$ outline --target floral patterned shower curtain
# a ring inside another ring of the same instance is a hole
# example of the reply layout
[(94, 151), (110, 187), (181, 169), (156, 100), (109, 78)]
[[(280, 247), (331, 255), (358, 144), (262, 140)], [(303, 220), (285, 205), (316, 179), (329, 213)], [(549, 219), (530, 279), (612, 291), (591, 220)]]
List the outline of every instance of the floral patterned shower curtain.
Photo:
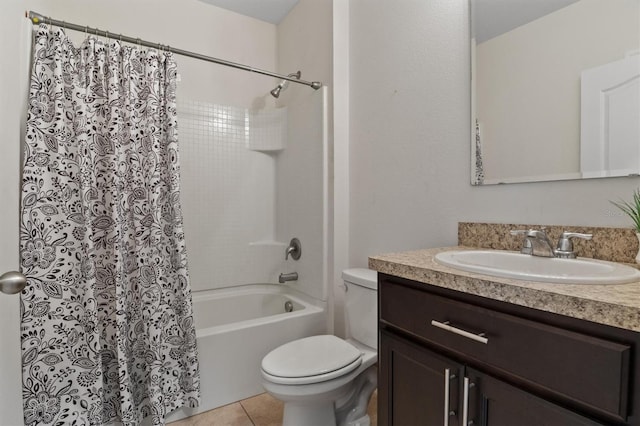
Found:
[(153, 424), (163, 424), (166, 413), (181, 406), (197, 406), (199, 398), (199, 382), (196, 342), (180, 205), (175, 96), (176, 66), (170, 53), (104, 43), (91, 37), (76, 48), (62, 30), (40, 26), (36, 31), (30, 87), (22, 187), (22, 215), (20, 235), (22, 269), (29, 282), (22, 296), (22, 344), (24, 413), (26, 425), (100, 425), (116, 421), (137, 426), (144, 417), (150, 417)]

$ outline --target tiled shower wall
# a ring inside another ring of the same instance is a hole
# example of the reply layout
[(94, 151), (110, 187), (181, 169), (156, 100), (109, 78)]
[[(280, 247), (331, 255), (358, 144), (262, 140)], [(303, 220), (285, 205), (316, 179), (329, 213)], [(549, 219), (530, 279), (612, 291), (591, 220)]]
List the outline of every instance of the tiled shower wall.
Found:
[(191, 281), (194, 291), (228, 287), (242, 284), (274, 282), (283, 259), (285, 243), (275, 241), (275, 172), (276, 157), (284, 146), (286, 134), (286, 108), (254, 112), (243, 108), (191, 101), (183, 101), (178, 104), (182, 199)]

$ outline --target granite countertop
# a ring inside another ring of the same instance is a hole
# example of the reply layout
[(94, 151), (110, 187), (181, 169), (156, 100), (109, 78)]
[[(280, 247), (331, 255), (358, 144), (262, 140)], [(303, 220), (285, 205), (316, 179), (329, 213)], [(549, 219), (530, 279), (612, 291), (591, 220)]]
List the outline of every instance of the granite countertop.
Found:
[(509, 279), (462, 271), (439, 264), (433, 259), (437, 253), (450, 250), (467, 250), (472, 248), (460, 246), (454, 247), (427, 249), (373, 256), (369, 257), (369, 268), (379, 272), (462, 292), (532, 308), (629, 330), (640, 332), (640, 282), (616, 285), (592, 285), (558, 284)]

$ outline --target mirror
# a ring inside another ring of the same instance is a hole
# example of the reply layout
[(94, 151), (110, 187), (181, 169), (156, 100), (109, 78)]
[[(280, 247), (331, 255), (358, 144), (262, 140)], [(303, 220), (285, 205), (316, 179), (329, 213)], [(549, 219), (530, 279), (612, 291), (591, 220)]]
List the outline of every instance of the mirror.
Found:
[(471, 180), (474, 185), (636, 175), (640, 174), (640, 0), (470, 0), (472, 21), (471, 26), (472, 100)]

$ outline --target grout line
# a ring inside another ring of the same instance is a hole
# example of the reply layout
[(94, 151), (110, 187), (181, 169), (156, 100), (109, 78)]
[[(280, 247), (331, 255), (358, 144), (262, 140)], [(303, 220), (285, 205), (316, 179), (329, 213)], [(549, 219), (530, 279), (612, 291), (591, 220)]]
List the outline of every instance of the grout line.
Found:
[(239, 401), (238, 402), (249, 419), (253, 426), (257, 426), (256, 425), (254, 421), (251, 416), (242, 403), (242, 401), (243, 400)]

